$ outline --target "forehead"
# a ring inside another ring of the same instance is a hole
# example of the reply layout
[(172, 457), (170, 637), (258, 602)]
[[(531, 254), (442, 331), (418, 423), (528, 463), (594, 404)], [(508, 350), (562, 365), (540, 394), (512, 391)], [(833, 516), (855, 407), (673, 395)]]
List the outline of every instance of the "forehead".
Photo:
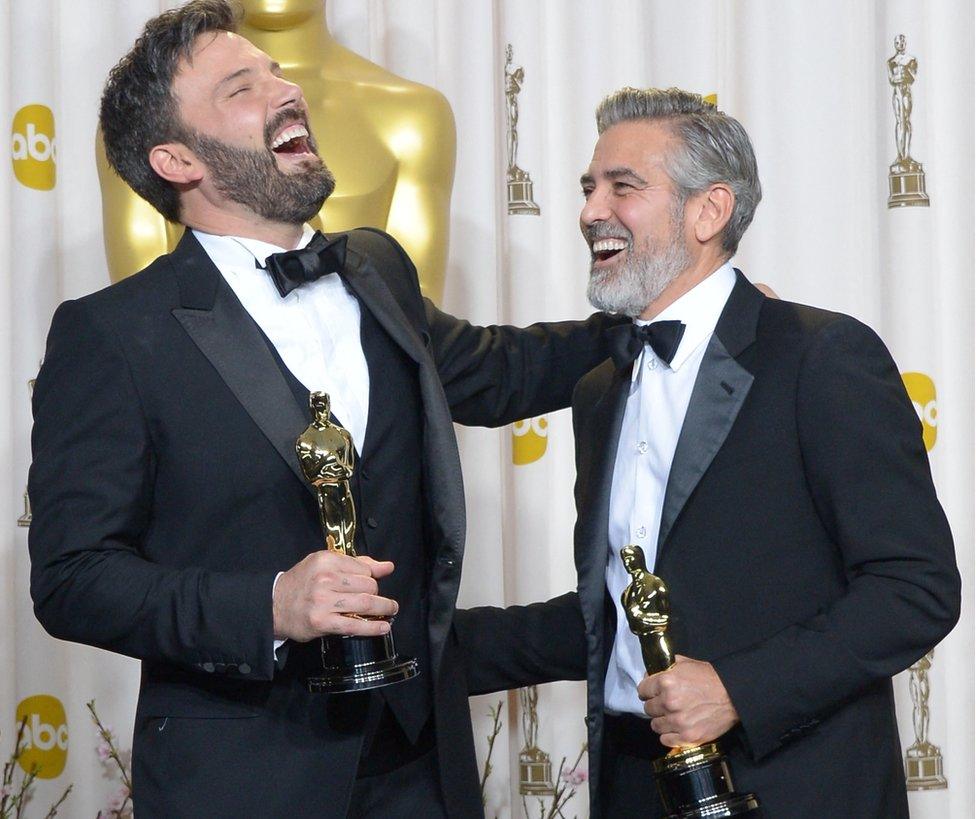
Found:
[(662, 124), (648, 121), (626, 121), (610, 126), (600, 136), (595, 146), (589, 169), (590, 174), (597, 175), (611, 169), (622, 168), (631, 168), (641, 175), (650, 174), (656, 171), (664, 172), (664, 164), (668, 153), (675, 144), (676, 140), (668, 127)]
[(192, 90), (209, 91), (230, 73), (241, 69), (272, 62), (269, 57), (246, 39), (232, 32), (221, 31), (204, 33), (198, 36), (193, 46), (191, 60), (181, 59), (174, 80), (175, 89), (185, 91)]

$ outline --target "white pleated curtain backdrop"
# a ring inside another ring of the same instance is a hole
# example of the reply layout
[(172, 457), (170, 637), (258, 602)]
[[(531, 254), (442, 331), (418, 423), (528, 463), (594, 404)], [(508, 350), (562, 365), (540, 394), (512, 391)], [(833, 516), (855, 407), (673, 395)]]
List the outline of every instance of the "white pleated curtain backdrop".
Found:
[[(941, 749), (948, 788), (910, 793), (912, 815), (924, 819), (967, 819), (974, 814), (973, 549), (973, 183), (973, 3), (969, 0), (874, 2), (774, 0), (665, 2), (557, 0), (331, 0), (326, 13), (338, 41), (398, 74), (441, 90), (452, 104), (459, 132), (445, 307), (476, 322), (524, 323), (584, 316), (587, 255), (577, 227), (580, 177), (596, 139), (593, 109), (603, 95), (621, 86), (677, 86), (718, 97), (719, 106), (742, 121), (755, 143), (764, 191), (763, 202), (734, 262), (754, 280), (766, 281), (785, 298), (847, 312), (869, 323), (885, 338), (902, 372), (920, 373), (936, 394), (917, 398), (937, 437), (929, 455), (937, 486), (952, 525), (966, 592), (961, 623), (936, 651), (929, 675), (929, 740)], [(93, 142), (98, 99), (108, 70), (130, 46), (147, 18), (179, 3), (139, 0), (0, 0), (0, 110), (11, 135), (11, 151), (30, 149), (17, 114), (27, 106), (46, 106), (53, 114), (56, 174), (54, 188), (30, 187), (6, 161), (0, 183), (0, 314), (6, 329), (0, 361), (0, 423), (4, 453), (0, 509), (0, 757), (11, 751), (18, 707), (26, 700), (38, 715), (36, 743), (54, 758), (66, 748), (66, 767), (56, 779), (38, 781), (30, 815), (42, 815), (69, 782), (75, 787), (60, 815), (93, 816), (120, 785), (95, 754), (97, 741), (84, 704), (92, 699), (128, 749), (138, 680), (136, 662), (48, 638), (34, 620), (28, 593), (27, 529), (19, 525), (29, 459), (29, 380), (35, 375), (56, 304), (107, 285)], [(459, 431), (465, 474), (469, 525), (462, 604), (531, 602), (572, 589), (573, 452), (568, 412), (513, 428)], [(885, 67), (899, 33), (917, 60), (911, 153), (924, 167), (931, 206), (888, 209), (888, 167), (896, 158), (892, 94)], [(524, 744), (517, 695), (472, 699), (479, 758), (485, 758), (493, 704), (505, 703), (487, 785), (487, 817), (539, 816), (538, 798), (520, 795), (518, 754)], [(584, 691), (581, 682), (540, 687), (538, 745), (554, 762), (575, 760), (584, 739)], [(505, 49), (525, 73), (519, 98), (518, 165), (531, 176), (538, 216), (507, 213)], [(914, 742), (908, 673), (895, 679), (903, 750)], [(587, 816), (585, 784), (562, 813)]]

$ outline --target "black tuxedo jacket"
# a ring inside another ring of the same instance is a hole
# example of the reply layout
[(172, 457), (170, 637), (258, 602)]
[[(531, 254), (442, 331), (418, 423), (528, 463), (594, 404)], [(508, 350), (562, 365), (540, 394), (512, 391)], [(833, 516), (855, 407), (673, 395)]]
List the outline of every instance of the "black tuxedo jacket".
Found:
[[(139, 816), (344, 815), (362, 744), (366, 695), (308, 695), (288, 666), (278, 671), (273, 661), (271, 593), (274, 576), (323, 546), (314, 497), (302, 478), (293, 443), (307, 422), (264, 337), (189, 230), (177, 248), (140, 273), (99, 293), (61, 305), (54, 318), (34, 395), (33, 463), (29, 484), (34, 516), (30, 534), (31, 590), (38, 618), (51, 634), (142, 659), (142, 677), (134, 743), (135, 795)], [(451, 816), (482, 816), (467, 701), (451, 629), (464, 545), (465, 518), (459, 459), (452, 423), (496, 425), (567, 406), (576, 380), (606, 355), (601, 336), (606, 320), (516, 328), (478, 328), (442, 313), (421, 296), (415, 270), (398, 244), (374, 230), (351, 232), (344, 280), (405, 356), (418, 382), (422, 403), (424, 519), (429, 554), (427, 620), (431, 668), (423, 669), (432, 686), (445, 796)]]
[[(958, 619), (960, 586), (949, 528), (934, 491), (917, 419), (888, 350), (871, 330), (849, 317), (764, 297), (740, 274), (707, 348), (679, 438), (665, 496), (655, 572), (665, 580), (671, 592), (673, 642), (676, 652), (714, 664), (742, 720), (723, 740), (738, 791), (756, 791), (769, 817), (907, 817), (907, 803), (890, 679), (935, 645)], [(605, 582), (610, 488), (630, 373), (607, 360), (579, 382), (573, 401), (577, 469), (575, 550), (579, 591), (546, 604), (507, 610), (473, 610), (458, 621), (474, 692), (567, 676), (587, 678), (592, 817), (599, 816), (605, 670), (613, 632)]]

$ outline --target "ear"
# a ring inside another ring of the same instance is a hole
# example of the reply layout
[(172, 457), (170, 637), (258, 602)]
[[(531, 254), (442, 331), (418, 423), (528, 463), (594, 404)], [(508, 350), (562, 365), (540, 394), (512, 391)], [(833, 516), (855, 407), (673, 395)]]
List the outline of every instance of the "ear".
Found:
[(149, 163), (157, 175), (174, 184), (190, 184), (198, 181), (204, 176), (204, 168), (202, 164), (188, 147), (182, 143), (165, 143), (153, 147), (149, 154)]
[(705, 192), (699, 194), (698, 211), (693, 227), (696, 239), (702, 244), (706, 244), (721, 234), (731, 217), (735, 199), (735, 195), (728, 184), (720, 182), (712, 184)]

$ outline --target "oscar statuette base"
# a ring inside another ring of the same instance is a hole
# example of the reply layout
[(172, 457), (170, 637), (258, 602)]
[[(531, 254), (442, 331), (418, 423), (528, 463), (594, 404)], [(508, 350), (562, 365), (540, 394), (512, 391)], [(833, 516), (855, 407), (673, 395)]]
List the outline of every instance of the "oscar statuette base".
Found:
[(714, 817), (762, 817), (759, 801), (755, 795), (735, 793), (728, 762), (715, 743), (709, 743), (673, 752), (653, 763), (656, 782), (664, 806), (666, 819), (702, 819)]
[(928, 790), (943, 789), (947, 787), (947, 781), (943, 772), (943, 760), (939, 748), (927, 742), (920, 745), (916, 744), (907, 749), (905, 757), (906, 785), (908, 790)]
[(396, 654), (391, 631), (385, 635), (372, 637), (331, 635), (321, 638), (321, 669), (305, 678), (305, 683), (310, 693), (341, 693), (367, 690), (390, 685), (413, 678), (419, 674), (415, 658), (401, 658)]
[(537, 215), (541, 212), (539, 207), (533, 200), (533, 183), (528, 173), (517, 167), (509, 168), (507, 183), (508, 187), (508, 213), (515, 214)]
[(890, 167), (889, 176), (889, 186), (890, 192), (887, 204), (888, 208), (893, 208), (911, 206), (929, 207), (929, 197), (925, 188), (925, 174), (921, 164), (910, 159), (896, 162)]

